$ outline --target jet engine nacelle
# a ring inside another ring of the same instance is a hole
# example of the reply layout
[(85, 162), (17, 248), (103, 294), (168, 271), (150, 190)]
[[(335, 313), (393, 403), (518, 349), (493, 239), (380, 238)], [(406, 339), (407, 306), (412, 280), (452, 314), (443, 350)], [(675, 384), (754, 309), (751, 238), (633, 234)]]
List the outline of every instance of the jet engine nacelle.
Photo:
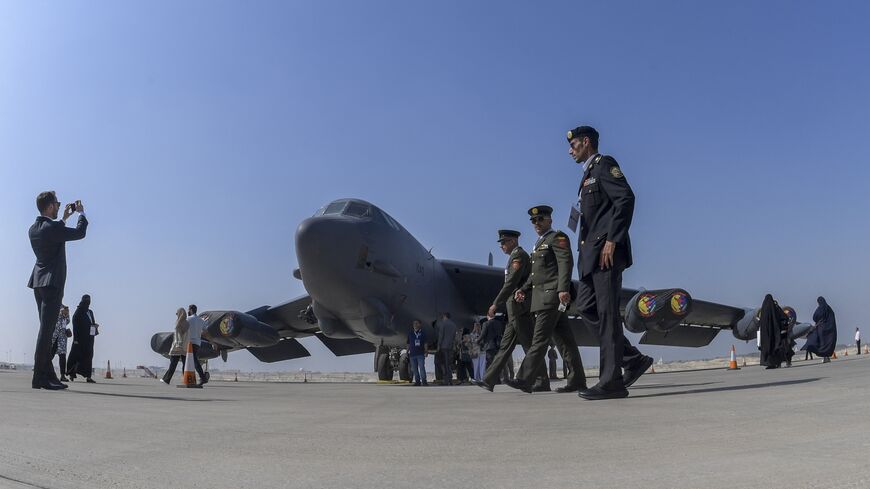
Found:
[[(746, 308), (743, 317), (735, 326), (732, 330), (733, 337), (742, 340), (747, 341), (756, 339), (759, 325), (761, 311), (760, 308)], [(797, 312), (791, 307), (787, 306), (782, 308), (789, 321), (789, 326), (791, 329), (791, 339), (801, 338), (807, 335), (811, 329), (811, 325), (797, 322)]]
[(280, 339), (279, 335), (275, 329), (268, 325), (259, 321), (251, 315), (235, 311), (207, 311), (200, 315), (207, 323), (206, 333), (212, 342), (225, 347), (237, 348), (258, 347), (266, 347), (276, 345)]
[(625, 327), (630, 331), (636, 333), (643, 333), (649, 330), (665, 332), (677, 327), (692, 309), (692, 299), (688, 292), (682, 289), (661, 289), (663, 290), (641, 291), (629, 300), (625, 312)]
[(744, 308), (744, 315), (732, 329), (732, 333), (735, 338), (746, 341), (755, 339), (758, 328), (758, 324), (760, 319), (760, 308)]

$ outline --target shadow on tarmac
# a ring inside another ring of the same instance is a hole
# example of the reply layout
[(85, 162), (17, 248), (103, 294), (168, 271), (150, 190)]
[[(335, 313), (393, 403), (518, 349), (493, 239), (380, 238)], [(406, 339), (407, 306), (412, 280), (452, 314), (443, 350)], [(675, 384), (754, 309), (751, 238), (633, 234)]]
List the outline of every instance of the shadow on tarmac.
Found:
[(774, 382), (758, 384), (718, 387), (699, 389), (693, 389), (681, 391), (641, 395), (639, 396), (631, 396), (631, 398), (647, 398), (668, 396), (694, 394), (698, 394), (714, 392), (721, 392), (734, 391), (772, 387), (778, 386), (797, 385), (817, 381), (823, 379), (821, 377), (817, 378), (813, 378)]
[(99, 392), (77, 391), (68, 391), (73, 394), (107, 396), (111, 397), (134, 398), (145, 399), (178, 401), (193, 402), (231, 402), (231, 400), (219, 399), (196, 399), (165, 396), (154, 396), (130, 394), (123, 394)]
[(701, 383), (672, 384), (662, 383), (654, 384), (636, 385), (631, 388), (632, 390), (643, 389), (661, 388), (676, 387), (690, 387), (717, 384), (722, 382), (703, 382)]

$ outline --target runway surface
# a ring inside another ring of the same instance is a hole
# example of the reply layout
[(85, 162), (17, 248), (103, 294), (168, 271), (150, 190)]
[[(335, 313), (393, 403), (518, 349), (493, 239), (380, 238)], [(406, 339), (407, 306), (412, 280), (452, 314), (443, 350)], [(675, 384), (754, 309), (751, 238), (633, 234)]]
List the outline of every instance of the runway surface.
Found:
[(416, 388), (404, 385), (212, 382), (203, 390), (180, 389), (149, 379), (114, 379), (91, 385), (75, 382), (65, 393), (31, 390), (27, 372), (0, 372), (0, 487), (27, 488), (375, 488), (426, 487), (449, 488), (751, 488), (870, 487), (870, 358), (851, 356), (823, 365), (819, 361), (799, 362), (794, 368), (766, 371), (756, 366), (733, 372), (717, 370), (645, 375), (625, 400), (586, 402), (571, 394), (524, 394), (500, 385), (493, 394), (472, 386)]

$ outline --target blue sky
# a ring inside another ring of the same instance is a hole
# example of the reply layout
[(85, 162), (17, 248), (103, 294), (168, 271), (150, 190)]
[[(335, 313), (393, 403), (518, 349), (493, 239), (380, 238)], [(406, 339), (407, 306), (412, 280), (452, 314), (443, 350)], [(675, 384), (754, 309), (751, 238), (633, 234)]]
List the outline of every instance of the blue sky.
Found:
[[(191, 2), (172, 4), (5, 2), (0, 5), (0, 215), (6, 231), (0, 243), (0, 293), (5, 319), (0, 326), (0, 359), (31, 360), (37, 322), (33, 296), (25, 284), (34, 260), (25, 234), (35, 215), (34, 197), (40, 190), (56, 189), (62, 201), (84, 200), (92, 224), (86, 241), (68, 246), (70, 268), (66, 302), (73, 307), (82, 293), (90, 293), (103, 331), (96, 346), (96, 362), (163, 364), (147, 345), (153, 331), (170, 329), (176, 307), (196, 301), (202, 308), (248, 309), (294, 297), (305, 291), (290, 274), (296, 266), (293, 238), (296, 224), (332, 199), (351, 196), (367, 199), (387, 210), (438, 257), (485, 263), (489, 251), (501, 262), (493, 231), (506, 226), (530, 232), (524, 210), (540, 202), (555, 206), (557, 223), (564, 223), (578, 184), (579, 169), (567, 155), (565, 131), (579, 124), (593, 124), (602, 133), (601, 150), (618, 158), (638, 197), (632, 234), (636, 265), (624, 274), (626, 286), (683, 287), (699, 298), (741, 306), (756, 306), (768, 291), (809, 320), (818, 295), (825, 295), (838, 314), (841, 339), (865, 324), (870, 169), (870, 63), (869, 7), (864, 2), (610, 2), (347, 2)], [(370, 355), (336, 360), (315, 341), (305, 341), (314, 357), (277, 364), (278, 369), (366, 370), (371, 366)], [(707, 350), (645, 348), (666, 359), (725, 355), (734, 339), (725, 332)], [(228, 368), (263, 369), (249, 354), (233, 355)], [(587, 365), (597, 364), (597, 350), (583, 350)]]

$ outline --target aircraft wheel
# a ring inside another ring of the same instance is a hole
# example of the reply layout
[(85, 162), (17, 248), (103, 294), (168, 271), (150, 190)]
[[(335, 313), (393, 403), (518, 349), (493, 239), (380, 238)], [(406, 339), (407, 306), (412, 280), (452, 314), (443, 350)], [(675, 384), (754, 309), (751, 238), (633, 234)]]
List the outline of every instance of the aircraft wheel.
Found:
[(377, 363), (378, 381), (393, 381), (393, 367), (390, 359), (389, 348), (378, 347), (377, 354)]
[(407, 381), (412, 381), (412, 374), (410, 368), (410, 360), (408, 355), (404, 355), (400, 358), (399, 365), (399, 376), (400, 380)]

